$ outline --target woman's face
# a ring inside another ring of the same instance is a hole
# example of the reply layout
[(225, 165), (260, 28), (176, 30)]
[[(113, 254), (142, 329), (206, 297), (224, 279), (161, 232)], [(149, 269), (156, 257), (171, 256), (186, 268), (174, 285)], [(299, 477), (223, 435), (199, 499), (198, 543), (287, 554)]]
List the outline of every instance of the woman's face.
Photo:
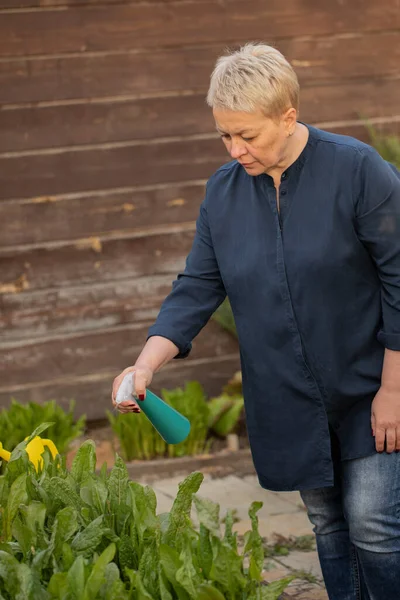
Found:
[(261, 111), (250, 113), (221, 109), (214, 109), (213, 113), (217, 129), (231, 157), (236, 160), (244, 167), (248, 174), (255, 176), (264, 173), (268, 173), (285, 166), (285, 160), (289, 153), (290, 138), (288, 134), (294, 131), (296, 123), (296, 109), (290, 109), (278, 119), (274, 120), (265, 116)]

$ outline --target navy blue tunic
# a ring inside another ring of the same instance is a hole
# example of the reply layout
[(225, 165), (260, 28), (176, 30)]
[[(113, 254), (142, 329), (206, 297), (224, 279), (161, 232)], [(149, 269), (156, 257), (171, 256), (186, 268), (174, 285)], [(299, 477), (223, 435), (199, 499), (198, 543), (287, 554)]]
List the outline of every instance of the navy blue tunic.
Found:
[(369, 146), (355, 139), (330, 133), (308, 126), (310, 139), (298, 159), (283, 173), (280, 188), (280, 214), (277, 209), (276, 192), (272, 178), (265, 174), (251, 176), (235, 161), (222, 166), (208, 181), (205, 198), (201, 206), (194, 243), (183, 273), (178, 276), (149, 334), (167, 337), (181, 349), (178, 357), (187, 357), (193, 340), (227, 294), (232, 306), (239, 338), (247, 427), (255, 467), (262, 487), (273, 490), (296, 490), (334, 485), (330, 430), (338, 437), (342, 460), (366, 456), (376, 451), (370, 424), (371, 403), (380, 385), (385, 347), (400, 352), (400, 175)]

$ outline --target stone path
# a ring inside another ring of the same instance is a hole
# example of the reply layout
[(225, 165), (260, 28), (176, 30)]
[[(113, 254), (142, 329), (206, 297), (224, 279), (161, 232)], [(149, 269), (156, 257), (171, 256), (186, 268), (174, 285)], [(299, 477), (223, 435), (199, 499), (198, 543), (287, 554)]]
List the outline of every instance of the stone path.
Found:
[[(240, 536), (252, 527), (248, 515), (248, 509), (252, 501), (263, 501), (263, 508), (258, 512), (260, 533), (270, 543), (275, 543), (274, 533), (286, 537), (312, 535), (312, 529), (307, 517), (299, 492), (270, 492), (261, 488), (256, 477), (252, 475), (239, 478), (232, 475), (219, 479), (213, 479), (207, 474), (199, 491), (200, 496), (206, 497), (221, 505), (220, 517), (224, 517), (228, 509), (235, 509), (238, 520), (234, 527)], [(275, 556), (267, 559), (265, 567), (265, 580), (272, 581), (298, 571), (311, 575), (315, 581), (310, 582), (304, 579), (295, 579), (286, 590), (286, 598), (301, 600), (329, 600), (323, 585), (321, 572), (316, 551), (305, 551), (293, 550), (286, 556)], [(169, 511), (178, 489), (178, 484), (185, 478), (178, 476), (169, 479), (154, 481), (150, 484), (156, 493), (158, 501), (157, 513)], [(196, 521), (195, 510), (191, 517)]]

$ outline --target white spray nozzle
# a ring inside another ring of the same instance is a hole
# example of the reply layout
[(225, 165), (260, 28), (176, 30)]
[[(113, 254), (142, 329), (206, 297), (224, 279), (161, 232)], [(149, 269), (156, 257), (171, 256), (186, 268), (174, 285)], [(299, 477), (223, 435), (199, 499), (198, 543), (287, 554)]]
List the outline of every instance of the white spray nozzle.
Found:
[(133, 372), (129, 372), (124, 378), (118, 390), (115, 401), (116, 401), (116, 404), (120, 404), (121, 402), (134, 400), (133, 393)]

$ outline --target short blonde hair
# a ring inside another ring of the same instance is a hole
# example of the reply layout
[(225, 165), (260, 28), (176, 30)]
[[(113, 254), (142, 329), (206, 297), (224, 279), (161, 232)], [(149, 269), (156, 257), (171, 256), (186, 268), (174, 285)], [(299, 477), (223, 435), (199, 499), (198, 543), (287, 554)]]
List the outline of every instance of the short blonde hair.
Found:
[(207, 97), (207, 104), (213, 108), (247, 112), (253, 112), (261, 109), (264, 114), (269, 117), (278, 117), (291, 107), (298, 111), (299, 105), (299, 85), (296, 73), (284, 56), (276, 49), (268, 45), (260, 43), (248, 43), (238, 50), (220, 57), (217, 61), (213, 72)]

